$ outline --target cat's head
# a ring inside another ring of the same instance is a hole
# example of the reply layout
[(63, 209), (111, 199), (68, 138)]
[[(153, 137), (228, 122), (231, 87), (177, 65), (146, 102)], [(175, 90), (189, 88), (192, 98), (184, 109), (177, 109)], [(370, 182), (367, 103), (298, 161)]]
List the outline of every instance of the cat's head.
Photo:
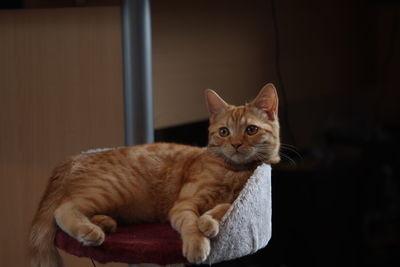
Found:
[(209, 136), (209, 140), (208, 149), (215, 154), (223, 158), (228, 162), (237, 166), (245, 165), (264, 162), (269, 163), (278, 163), (280, 160), (279, 152), (280, 144), (278, 114), (278, 99), (277, 92), (273, 84), (267, 84), (261, 90), (255, 99), (251, 102), (243, 106), (237, 106), (229, 105), (213, 91), (209, 89), (205, 91), (206, 100), (210, 117)]

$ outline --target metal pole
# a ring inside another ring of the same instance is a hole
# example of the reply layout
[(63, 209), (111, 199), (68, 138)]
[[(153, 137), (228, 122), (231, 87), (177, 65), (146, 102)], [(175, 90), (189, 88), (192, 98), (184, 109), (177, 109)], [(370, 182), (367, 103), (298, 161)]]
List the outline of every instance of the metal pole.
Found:
[(123, 54), (124, 107), (125, 125), (125, 145), (128, 146), (144, 143), (154, 142), (153, 110), (152, 99), (152, 75), (151, 52), (151, 36), (150, 5), (149, 0), (122, 0), (122, 20)]

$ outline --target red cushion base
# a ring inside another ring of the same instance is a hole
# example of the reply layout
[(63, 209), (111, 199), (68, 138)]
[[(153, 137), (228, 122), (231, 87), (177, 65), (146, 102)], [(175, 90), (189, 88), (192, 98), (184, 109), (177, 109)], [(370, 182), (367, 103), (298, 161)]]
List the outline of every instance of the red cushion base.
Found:
[(55, 240), (55, 245), (59, 248), (73, 255), (80, 257), (90, 257), (101, 263), (112, 262), (121, 262), (133, 264), (146, 263), (153, 263), (161, 265), (180, 263), (188, 263), (182, 254), (182, 242), (179, 234), (168, 224), (160, 223), (154, 224), (147, 224), (118, 227), (115, 233), (106, 234), (106, 239), (102, 245), (97, 247), (85, 246), (80, 243), (62, 231), (58, 231)]

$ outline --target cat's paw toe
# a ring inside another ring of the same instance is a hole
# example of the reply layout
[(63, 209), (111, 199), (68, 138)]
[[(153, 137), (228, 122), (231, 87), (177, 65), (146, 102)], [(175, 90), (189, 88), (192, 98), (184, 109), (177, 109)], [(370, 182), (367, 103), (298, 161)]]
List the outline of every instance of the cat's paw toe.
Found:
[(84, 245), (89, 246), (98, 246), (102, 244), (104, 242), (105, 238), (105, 234), (101, 228), (95, 225), (91, 225), (87, 224), (89, 225), (82, 225), (79, 230), (78, 237), (78, 241), (82, 242)]
[(197, 222), (199, 230), (206, 236), (210, 238), (212, 238), (216, 236), (218, 234), (219, 230), (219, 225), (218, 221), (213, 218), (209, 215), (202, 215), (198, 220)]
[(198, 264), (205, 261), (207, 258), (210, 252), (210, 240), (207, 238), (201, 235), (193, 237), (187, 238), (183, 240), (183, 254), (187, 259), (190, 263), (194, 263)]
[(116, 221), (112, 218), (106, 215), (95, 215), (89, 220), (95, 224), (99, 226), (104, 232), (108, 233), (112, 233), (116, 231), (117, 227), (117, 225)]

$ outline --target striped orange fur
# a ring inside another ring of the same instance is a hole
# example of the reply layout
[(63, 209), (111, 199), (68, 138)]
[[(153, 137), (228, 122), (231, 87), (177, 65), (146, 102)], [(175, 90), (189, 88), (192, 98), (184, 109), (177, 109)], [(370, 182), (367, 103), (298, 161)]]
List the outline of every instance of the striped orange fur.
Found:
[(205, 92), (210, 117), (209, 136), (209, 144), (207, 149), (171, 143), (155, 143), (93, 153), (76, 155), (59, 164), (54, 170), (33, 222), (30, 241), (33, 267), (62, 267), (62, 260), (53, 244), (57, 225), (69, 235), (86, 245), (96, 246), (101, 245), (105, 237), (105, 232), (114, 232), (118, 223), (139, 223), (161, 221), (168, 221), (181, 235), (183, 243), (183, 254), (190, 262), (197, 263), (204, 261), (210, 252), (210, 239), (218, 234), (220, 220), (233, 202), (256, 167), (262, 163), (275, 163), (279, 162), (279, 124), (277, 115), (278, 101), (276, 90), (272, 84), (266, 84), (252, 102), (243, 106), (230, 106), (211, 90)]

